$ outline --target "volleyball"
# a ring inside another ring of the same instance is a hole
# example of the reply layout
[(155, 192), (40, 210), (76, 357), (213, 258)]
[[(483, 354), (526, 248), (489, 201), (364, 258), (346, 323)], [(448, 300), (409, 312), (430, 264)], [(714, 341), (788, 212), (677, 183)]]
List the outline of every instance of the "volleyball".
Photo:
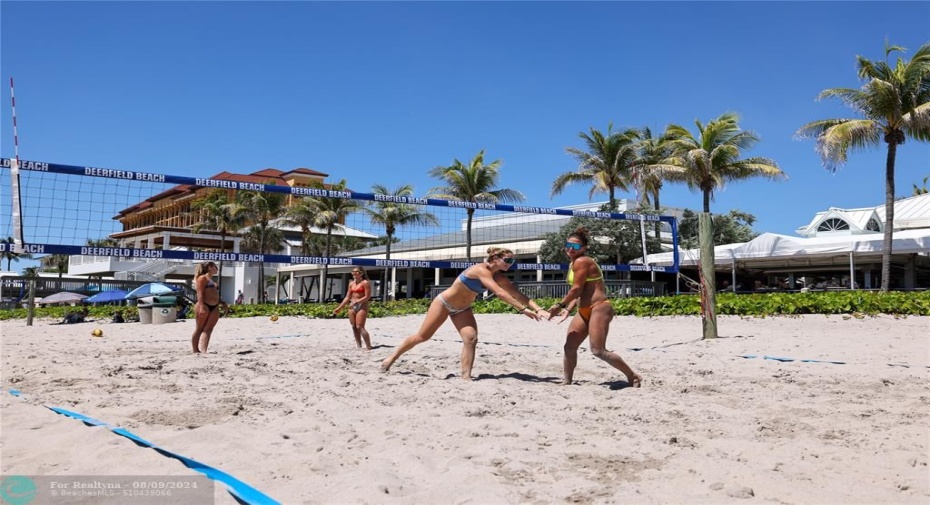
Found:
[(91, 332), (94, 337), (101, 337), (103, 336), (103, 332), (101, 329), (97, 328)]
[(276, 315), (272, 315), (270, 318), (272, 322), (276, 321), (278, 320), (278, 316)]

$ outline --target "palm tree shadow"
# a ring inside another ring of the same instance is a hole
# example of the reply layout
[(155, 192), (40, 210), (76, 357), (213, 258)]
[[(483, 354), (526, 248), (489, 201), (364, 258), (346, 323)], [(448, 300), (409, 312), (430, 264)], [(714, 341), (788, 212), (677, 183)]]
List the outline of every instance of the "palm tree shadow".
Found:
[(510, 373), (493, 375), (495, 374), (479, 374), (474, 380), (491, 380), (514, 379), (526, 382), (549, 383), (554, 383), (556, 384), (561, 383), (561, 378), (557, 377), (543, 377), (517, 372), (512, 372)]

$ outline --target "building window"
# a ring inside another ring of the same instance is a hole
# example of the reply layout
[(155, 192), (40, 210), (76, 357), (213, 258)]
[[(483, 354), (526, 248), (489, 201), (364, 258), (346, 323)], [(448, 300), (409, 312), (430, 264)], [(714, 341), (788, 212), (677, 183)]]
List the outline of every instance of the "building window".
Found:
[(880, 226), (878, 222), (875, 218), (870, 218), (870, 219), (867, 224), (866, 228), (868, 231), (877, 232), (881, 231)]
[(849, 224), (844, 220), (836, 218), (831, 218), (822, 222), (818, 227), (817, 232), (829, 232), (836, 231), (849, 230)]

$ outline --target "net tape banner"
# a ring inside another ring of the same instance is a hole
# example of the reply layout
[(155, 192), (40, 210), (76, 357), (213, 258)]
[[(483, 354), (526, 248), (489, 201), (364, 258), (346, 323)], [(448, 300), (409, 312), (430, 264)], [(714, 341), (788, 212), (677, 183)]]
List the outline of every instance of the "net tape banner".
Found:
[[(521, 213), (667, 223), (672, 227), (674, 260), (672, 266), (634, 265), (601, 265), (604, 271), (634, 271), (677, 272), (679, 263), (677, 238), (677, 221), (673, 216), (566, 209), (460, 201), (417, 197), (399, 197), (350, 191), (342, 191), (182, 176), (124, 170), (77, 166), (35, 161), (19, 160), (20, 170), (104, 178), (139, 182), (179, 184), (208, 188), (279, 193), (290, 195), (360, 200), (469, 209), (491, 210)], [(51, 244), (27, 244), (22, 245), (24, 252), (31, 254), (59, 254), (132, 258), (173, 259), (204, 261), (220, 261), (334, 265), (354, 265), (378, 267), (417, 268), (466, 268), (474, 263), (469, 262), (418, 260), (390, 260), (363, 258), (331, 258), (315, 256), (207, 252), (106, 247), (75, 246)], [(517, 263), (517, 270), (567, 270), (567, 265), (541, 263)], [(14, 164), (10, 158), (0, 158), (0, 168), (9, 169)], [(0, 243), (0, 252), (4, 252), (8, 245)]]

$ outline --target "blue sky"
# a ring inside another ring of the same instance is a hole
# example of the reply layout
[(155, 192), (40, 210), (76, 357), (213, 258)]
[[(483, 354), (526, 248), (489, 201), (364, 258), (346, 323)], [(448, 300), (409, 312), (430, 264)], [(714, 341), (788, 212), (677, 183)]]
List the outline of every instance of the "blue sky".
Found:
[[(858, 207), (883, 204), (885, 148), (853, 154), (836, 174), (824, 170), (811, 142), (792, 138), (799, 126), (815, 119), (853, 116), (839, 101), (816, 102), (817, 93), (831, 87), (858, 87), (855, 55), (882, 58), (885, 39), (912, 51), (930, 39), (930, 2), (21, 2), (0, 2), (2, 80), (0, 155), (13, 156), (8, 82), (15, 77), (20, 157), (24, 159), (190, 176), (209, 176), (223, 170), (246, 173), (269, 167), (287, 170), (303, 166), (330, 174), (329, 181), (346, 178), (352, 189), (368, 193), (375, 182), (391, 187), (411, 182), (420, 196), (439, 183), (426, 174), (433, 167), (471, 159), (481, 148), (503, 164), (500, 186), (522, 190), (530, 206), (559, 207), (588, 201), (588, 187), (575, 187), (550, 199), (551, 183), (559, 173), (577, 169), (565, 147), (582, 147), (577, 133), (593, 128), (647, 126), (658, 132), (671, 122), (692, 128), (696, 119), (705, 122), (729, 110), (740, 114), (743, 128), (757, 132), (763, 140), (747, 155), (773, 158), (789, 176), (788, 182), (757, 181), (736, 183), (717, 193), (712, 212), (740, 209), (758, 217), (755, 230), (790, 234), (827, 206)], [(909, 141), (898, 150), (896, 195), (905, 196), (930, 173), (930, 144)], [(702, 195), (668, 184), (661, 197), (664, 205), (700, 209)]]

